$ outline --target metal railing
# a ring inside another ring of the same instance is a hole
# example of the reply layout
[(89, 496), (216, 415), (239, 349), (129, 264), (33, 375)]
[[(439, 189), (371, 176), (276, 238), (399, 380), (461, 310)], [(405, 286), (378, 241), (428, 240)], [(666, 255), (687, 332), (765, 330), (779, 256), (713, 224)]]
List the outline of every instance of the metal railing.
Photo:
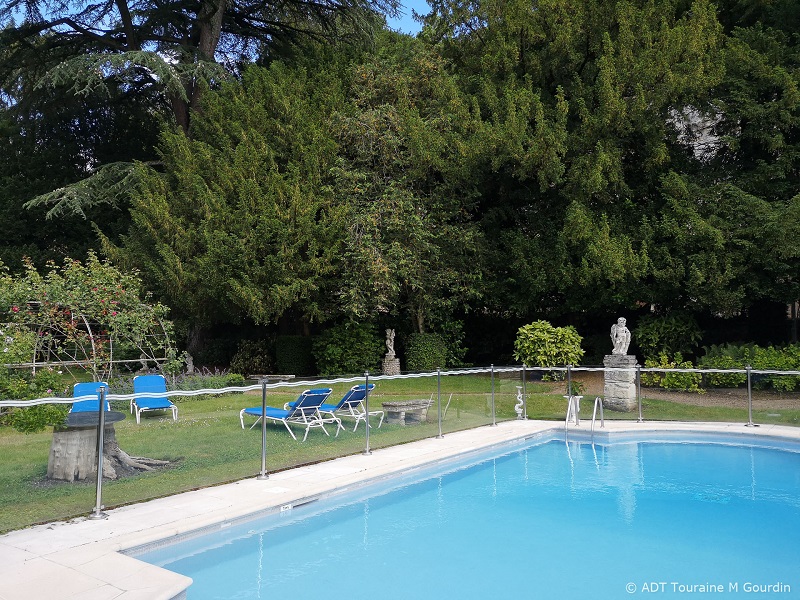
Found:
[[(171, 390), (166, 392), (121, 394), (108, 393), (101, 387), (99, 409), (104, 406), (105, 401), (125, 403), (141, 398), (184, 398), (260, 392), (262, 411), (266, 409), (270, 394), (297, 388), (321, 387), (339, 384), (364, 384), (368, 388), (373, 383), (417, 379), (435, 378), (436, 430), (425, 435), (441, 439), (445, 434), (442, 400), (444, 379), (475, 375), (488, 376), (484, 420), (477, 419), (466, 426), (496, 426), (498, 422), (497, 378), (504, 378), (502, 387), (503, 419), (529, 418), (530, 406), (529, 384), (532, 379), (547, 374), (560, 374), (566, 384), (567, 421), (574, 417), (575, 425), (579, 424), (579, 394), (572, 393), (575, 373), (591, 372), (626, 371), (634, 373), (638, 414), (638, 422), (643, 422), (641, 379), (643, 373), (743, 374), (746, 380), (747, 416), (746, 427), (756, 427), (753, 418), (753, 378), (757, 376), (800, 376), (800, 371), (741, 369), (679, 369), (645, 368), (638, 365), (632, 368), (585, 367), (577, 366), (553, 367), (532, 367), (525, 365), (499, 367), (492, 365), (485, 367), (441, 370), (419, 373), (403, 373), (396, 375), (375, 375), (367, 372), (362, 375), (332, 378), (297, 379), (286, 381), (270, 382), (265, 378), (257, 384), (193, 390)], [(90, 518), (103, 518), (103, 497), (102, 458), (105, 412), (98, 410), (97, 427), (97, 470), (95, 504)], [(29, 400), (0, 400), (0, 407), (27, 407), (45, 404), (68, 404), (82, 400), (96, 400), (97, 396), (46, 397)], [(260, 467), (257, 479), (268, 479), (267, 427), (261, 426)], [(371, 427), (364, 428), (362, 454), (372, 454)], [(599, 400), (601, 427), (604, 426), (603, 404), (599, 396), (595, 400), (591, 427), (594, 432)], [(513, 388), (521, 391), (522, 408), (521, 416), (514, 404), (520, 395), (511, 390), (507, 382), (509, 374), (513, 380)], [(375, 394), (367, 392), (365, 400), (365, 408), (368, 414)], [(450, 391), (449, 407), (455, 392)], [(457, 398), (455, 411), (459, 410)], [(426, 421), (432, 425), (432, 418)]]

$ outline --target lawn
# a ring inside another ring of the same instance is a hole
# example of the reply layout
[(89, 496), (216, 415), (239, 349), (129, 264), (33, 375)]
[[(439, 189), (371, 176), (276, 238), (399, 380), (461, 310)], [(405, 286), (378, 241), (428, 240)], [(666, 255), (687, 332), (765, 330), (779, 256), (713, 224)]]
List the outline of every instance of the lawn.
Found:
[[(180, 413), (177, 423), (163, 415), (144, 416), (139, 426), (131, 416), (114, 425), (120, 447), (131, 455), (170, 460), (170, 468), (103, 484), (103, 502), (108, 508), (254, 476), (261, 468), (261, 427), (249, 428), (253, 420), (245, 417), (245, 430), (240, 427), (239, 410), (260, 405), (261, 395), (256, 393), (176, 398)], [(91, 513), (95, 503), (95, 482), (77, 483), (52, 482), (45, 478), (52, 431), (24, 435), (5, 427), (0, 429), (0, 533), (39, 523), (62, 520)], [(346, 429), (334, 438), (335, 428), (329, 425), (330, 438), (319, 430), (312, 430), (304, 443), (301, 428), (294, 428), (299, 440), (293, 440), (281, 423), (267, 423), (267, 469), (271, 472), (364, 451), (366, 442), (364, 425), (354, 434), (352, 421), (344, 421)], [(437, 378), (427, 378), (378, 381), (370, 400), (370, 409), (380, 408), (381, 401), (434, 398), (426, 423), (409, 427), (389, 424), (371, 428), (369, 440), (371, 450), (438, 435)], [(442, 433), (492, 424), (492, 389), (489, 375), (464, 375), (441, 378)], [(724, 421), (747, 422), (746, 408), (702, 407), (645, 398), (642, 409), (646, 420)], [(528, 383), (528, 418), (564, 420), (563, 384)], [(518, 379), (495, 377), (494, 403), (497, 421), (516, 418), (515, 407)], [(800, 411), (782, 410), (778, 417), (767, 411), (754, 412), (755, 422), (800, 423)], [(280, 407), (297, 396), (301, 387), (268, 392), (268, 405)], [(606, 413), (605, 418), (638, 419), (638, 413)], [(339, 398), (353, 384), (337, 384), (331, 398)], [(592, 403), (584, 401), (582, 418), (591, 418)], [(127, 403), (114, 408), (127, 412)]]

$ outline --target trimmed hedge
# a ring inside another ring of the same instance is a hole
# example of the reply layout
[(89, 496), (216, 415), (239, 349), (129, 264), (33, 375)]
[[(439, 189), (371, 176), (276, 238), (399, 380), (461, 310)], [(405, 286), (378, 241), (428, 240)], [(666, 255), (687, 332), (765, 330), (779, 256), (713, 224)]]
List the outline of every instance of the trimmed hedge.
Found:
[(315, 371), (312, 349), (312, 338), (307, 336), (290, 335), (277, 336), (275, 345), (276, 361), (276, 366), (278, 374), (291, 374), (301, 376), (313, 375)]
[(312, 351), (320, 374), (326, 376), (349, 374), (360, 374), (366, 371), (379, 373), (384, 344), (377, 332), (376, 327), (370, 324), (347, 322), (330, 328), (313, 340)]
[(448, 350), (447, 343), (441, 335), (434, 333), (416, 333), (409, 336), (406, 349), (406, 370), (413, 372), (420, 372), (431, 371), (447, 366)]

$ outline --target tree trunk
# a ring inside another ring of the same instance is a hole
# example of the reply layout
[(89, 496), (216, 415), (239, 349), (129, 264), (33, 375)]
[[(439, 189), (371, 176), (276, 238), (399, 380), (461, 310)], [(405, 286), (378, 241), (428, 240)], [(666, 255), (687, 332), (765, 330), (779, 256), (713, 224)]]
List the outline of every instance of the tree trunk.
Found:
[[(97, 426), (90, 427), (78, 427), (54, 431), (49, 456), (47, 474), (48, 478), (70, 482), (92, 480), (96, 478), (97, 455)], [(113, 480), (143, 471), (151, 471), (169, 464), (169, 461), (130, 456), (120, 448), (116, 439), (114, 424), (110, 424), (105, 426), (104, 439), (103, 478)]]

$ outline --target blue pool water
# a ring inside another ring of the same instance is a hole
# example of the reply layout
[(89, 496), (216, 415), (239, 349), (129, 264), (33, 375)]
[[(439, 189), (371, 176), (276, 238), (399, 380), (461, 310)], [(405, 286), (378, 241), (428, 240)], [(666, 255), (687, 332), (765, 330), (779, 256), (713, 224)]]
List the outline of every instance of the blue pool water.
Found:
[(140, 559), (192, 577), (188, 600), (270, 598), (349, 599), (611, 599), (638, 596), (689, 596), (800, 598), (800, 451), (716, 443), (628, 442), (603, 445), (560, 441), (541, 442), (483, 459), (477, 464), (457, 467), (399, 487), (362, 490), (357, 496), (331, 498), (139, 555)]

